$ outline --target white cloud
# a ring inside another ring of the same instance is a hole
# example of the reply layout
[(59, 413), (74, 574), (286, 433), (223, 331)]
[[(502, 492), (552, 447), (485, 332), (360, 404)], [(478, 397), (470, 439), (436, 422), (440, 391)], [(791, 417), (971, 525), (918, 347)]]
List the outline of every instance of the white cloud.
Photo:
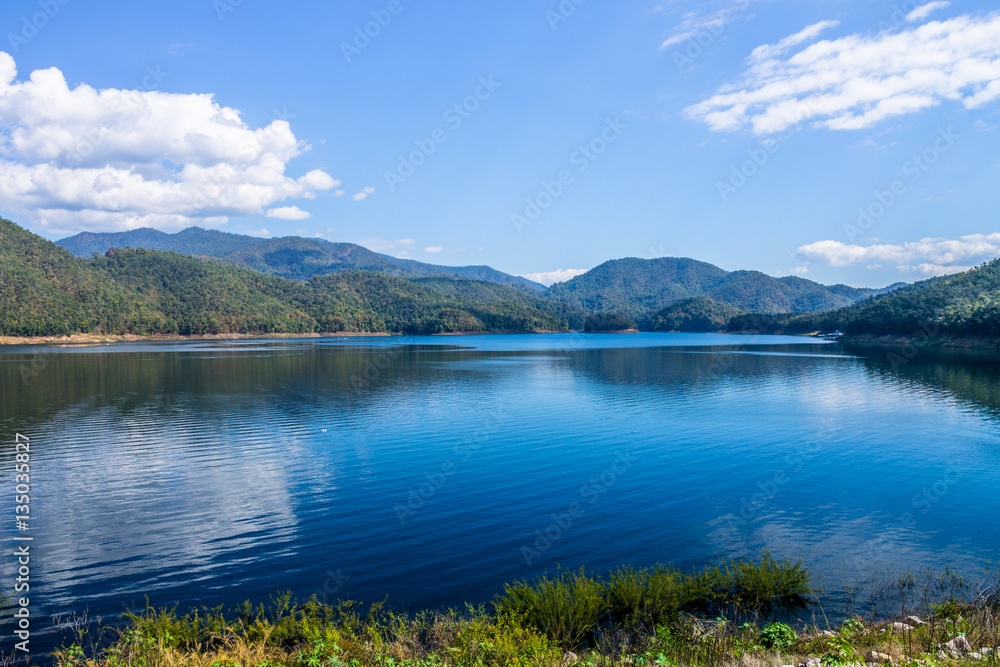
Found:
[(361, 191), (353, 196), (354, 201), (362, 201), (366, 200), (369, 196), (375, 192), (375, 187), (364, 187)]
[(248, 230), (242, 233), (250, 236), (254, 236), (258, 237), (269, 238), (273, 236), (273, 235), (269, 230), (265, 228), (254, 230)]
[(266, 217), (292, 221), (293, 220), (303, 220), (312, 218), (311, 213), (300, 209), (296, 206), (269, 209), (266, 213)]
[(60, 69), (35, 70), (26, 81), (18, 81), (15, 61), (9, 54), (0, 52), (0, 207), (10, 214), (22, 215), (52, 233), (123, 230), (139, 227), (181, 228), (193, 225), (216, 226), (233, 217), (250, 217), (264, 213), (272, 204), (291, 198), (313, 198), (340, 183), (319, 169), (294, 179), (284, 174), (289, 162), (310, 147), (295, 138), (287, 121), (277, 120), (264, 128), (250, 129), (236, 109), (220, 106), (211, 95), (111, 89), (97, 90), (83, 83), (70, 89)]
[(681, 43), (697, 35), (697, 31), (693, 30), (689, 30), (677, 34), (667, 39), (661, 44), (661, 48), (667, 48), (676, 44)]
[(424, 252), (434, 254), (443, 252), (445, 250), (443, 246), (434, 246), (430, 247), (423, 248)]
[(540, 283), (547, 286), (560, 282), (564, 282), (587, 272), (587, 269), (561, 269), (553, 271), (524, 274), (520, 275), (529, 280)]
[(845, 267), (864, 262), (870, 268), (880, 268), (880, 263), (895, 265), (898, 270), (905, 272), (914, 270), (926, 275), (941, 275), (964, 271), (979, 263), (1000, 257), (1000, 233), (963, 236), (955, 240), (936, 238), (929, 238), (901, 244), (879, 244), (867, 246), (848, 245), (838, 241), (827, 240), (803, 246), (798, 249), (798, 254), (802, 259), (835, 267)]
[(926, 276), (931, 277), (959, 273), (970, 270), (974, 266), (945, 266), (929, 263), (923, 263), (914, 268), (920, 273)]
[(375, 252), (386, 254), (403, 258), (409, 258), (409, 253), (416, 247), (417, 241), (411, 238), (401, 239), (395, 240), (382, 237), (371, 237), (360, 240), (359, 244)]
[(936, 0), (920, 6), (912, 11), (905, 17), (908, 22), (913, 22), (921, 20), (925, 18), (933, 12), (939, 9), (943, 9), (949, 7), (951, 3), (945, 0)]
[(751, 54), (750, 59), (754, 61), (760, 61), (770, 59), (788, 51), (792, 47), (812, 39), (825, 30), (839, 26), (841, 22), (833, 20), (819, 22), (809, 26), (797, 33), (783, 39), (777, 45), (763, 45), (756, 48)]
[(709, 14), (702, 14), (698, 12), (688, 12), (683, 18), (680, 24), (674, 27), (673, 34), (660, 44), (661, 49), (665, 49), (693, 38), (710, 39), (714, 41), (720, 37), (726, 25), (735, 21), (738, 9), (733, 2), (734, 7), (724, 8)]
[[(753, 59), (738, 85), (725, 86), (719, 93), (684, 110), (689, 117), (706, 123), (714, 130), (736, 130), (750, 125), (756, 134), (774, 134), (804, 123), (832, 129), (858, 129), (870, 127), (889, 117), (916, 112), (950, 101), (960, 103), (967, 109), (978, 108), (1000, 97), (1000, 12), (978, 17), (967, 15), (900, 30), (888, 30), (872, 35), (855, 34), (813, 44), (785, 58), (775, 57), (768, 51), (779, 47), (758, 47), (763, 59)], [(823, 24), (816, 24), (789, 39), (795, 39)]]

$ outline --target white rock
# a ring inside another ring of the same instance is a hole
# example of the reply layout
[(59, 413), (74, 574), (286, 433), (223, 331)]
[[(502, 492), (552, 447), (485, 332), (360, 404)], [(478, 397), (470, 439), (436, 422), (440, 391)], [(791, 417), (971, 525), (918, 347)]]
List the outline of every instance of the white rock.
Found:
[(866, 663), (871, 664), (879, 664), (891, 662), (891, 656), (887, 654), (875, 651), (870, 651), (865, 658)]
[(810, 658), (805, 662), (806, 667), (821, 667), (821, 658)]
[(904, 633), (913, 630), (913, 626), (905, 623), (895, 622), (890, 626), (893, 632)]
[(912, 626), (920, 626), (927, 625), (927, 623), (918, 617), (912, 615), (905, 618), (904, 622)]
[(960, 635), (945, 644), (944, 646), (950, 653), (956, 653), (960, 655), (968, 653), (972, 651), (972, 647), (967, 639), (964, 635)]

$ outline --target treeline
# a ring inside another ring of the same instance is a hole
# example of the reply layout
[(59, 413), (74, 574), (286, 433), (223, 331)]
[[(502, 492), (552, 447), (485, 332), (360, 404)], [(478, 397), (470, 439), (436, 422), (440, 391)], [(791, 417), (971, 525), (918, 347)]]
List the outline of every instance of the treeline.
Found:
[(0, 334), (12, 336), (46, 336), (79, 333), (131, 334), (231, 334), (373, 332), (424, 334), (477, 331), (503, 333), (569, 330), (571, 326), (582, 326), (583, 314), (574, 308), (537, 299), (520, 289), (461, 280), (422, 284), (380, 273), (350, 272), (316, 278), (304, 283), (232, 266), (224, 262), (137, 248), (114, 249), (91, 259), (81, 259), (8, 221), (0, 219)]

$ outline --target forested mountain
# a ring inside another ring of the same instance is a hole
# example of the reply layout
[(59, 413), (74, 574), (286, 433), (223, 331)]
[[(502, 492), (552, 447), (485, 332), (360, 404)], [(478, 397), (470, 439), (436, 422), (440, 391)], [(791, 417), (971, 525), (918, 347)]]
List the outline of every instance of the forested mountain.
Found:
[[(642, 329), (656, 331), (718, 331), (728, 320), (728, 330), (795, 333), (841, 330), (850, 335), (930, 335), (1000, 337), (1000, 259), (964, 273), (885, 290), (856, 289), (841, 285), (829, 287), (799, 278), (774, 278), (752, 271), (727, 272), (713, 265), (688, 259), (614, 260), (544, 293), (525, 289), (523, 285), (461, 279), (453, 274), (416, 277), (411, 271), (443, 268), (387, 258), (357, 246), (296, 238), (266, 240), (196, 229), (171, 235), (144, 229), (122, 235), (77, 235), (69, 246), (94, 256), (81, 258), (7, 220), (0, 220), (0, 334), (20, 336), (58, 335), (71, 333), (148, 334), (371, 332), (412, 333), (616, 330), (637, 321)], [(103, 244), (127, 246), (131, 243), (176, 247), (187, 253), (124, 247), (101, 253)], [(409, 277), (388, 275), (387, 266)], [(350, 270), (354, 266), (376, 269), (369, 271)]]
[(786, 316), (762, 315), (745, 315), (733, 319), (728, 327), (733, 331), (749, 331), (797, 333), (840, 330), (848, 335), (959, 336), (1000, 338), (1000, 260), (995, 260), (967, 272), (923, 281), (847, 307), (824, 313)]
[(567, 282), (553, 285), (546, 294), (549, 298), (593, 312), (616, 312), (635, 318), (658, 311), (679, 301), (696, 297), (705, 297), (745, 312), (798, 313), (839, 308), (876, 294), (881, 290), (861, 289), (840, 285), (830, 287), (797, 277), (775, 278), (756, 271), (729, 272), (710, 264), (686, 258), (662, 258), (649, 260), (627, 258), (607, 262)]
[(146, 228), (117, 233), (97, 233), (85, 232), (57, 241), (57, 245), (80, 257), (90, 257), (94, 253), (103, 254), (111, 248), (122, 248), (127, 247), (176, 252), (182, 254), (211, 257), (218, 257), (263, 243), (265, 239), (213, 230), (192, 227), (173, 234)]
[(127, 247), (176, 252), (182, 254), (217, 258), (251, 269), (295, 280), (307, 280), (312, 277), (347, 271), (374, 271), (405, 277), (445, 276), (484, 281), (542, 291), (544, 286), (521, 277), (509, 275), (486, 266), (447, 267), (386, 256), (351, 243), (336, 243), (314, 238), (292, 237), (265, 239), (193, 227), (174, 234), (170, 234), (151, 229), (141, 229), (120, 233), (83, 233), (57, 241), (58, 245), (81, 257), (90, 257), (93, 253), (104, 254), (108, 249)]
[(440, 290), (401, 278), (373, 272), (344, 272), (300, 282), (242, 268), (222, 261), (146, 249), (118, 249), (88, 260), (78, 257), (6, 220), (0, 220), (0, 334), (19, 336), (54, 335), (97, 332), (113, 334), (298, 333), (353, 331), (359, 332), (434, 333), (467, 331), (528, 332), (539, 330), (569, 330), (568, 315), (581, 322), (583, 315), (570, 308), (533, 297), (522, 289), (469, 281), (451, 281)]

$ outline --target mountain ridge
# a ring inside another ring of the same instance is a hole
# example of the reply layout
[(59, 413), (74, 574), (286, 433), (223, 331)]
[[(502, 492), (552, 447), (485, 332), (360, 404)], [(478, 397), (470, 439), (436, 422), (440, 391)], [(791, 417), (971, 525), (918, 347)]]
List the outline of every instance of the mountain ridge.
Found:
[(549, 301), (524, 288), (455, 278), (441, 289), (381, 272), (346, 271), (299, 282), (238, 266), (223, 260), (141, 248), (126, 248), (84, 259), (8, 220), (0, 219), (0, 335), (26, 338), (80, 334), (134, 335), (138, 336), (226, 334), (303, 334), (353, 332), (422, 334), (471, 332), (526, 333), (537, 331), (566, 331), (583, 323), (583, 313)]
[(758, 271), (745, 270), (727, 271), (709, 263), (689, 258), (668, 257), (649, 259), (631, 257), (607, 261), (587, 272), (568, 281), (551, 286), (545, 296), (591, 312), (617, 312), (636, 319), (688, 299), (704, 298), (736, 308), (743, 312), (778, 313), (798, 313), (822, 311), (846, 306), (895, 288), (900, 284), (881, 289), (855, 288), (844, 285), (828, 286), (796, 276), (776, 278)]
[(172, 234), (149, 228), (121, 232), (103, 233), (85, 232), (56, 241), (57, 245), (80, 257), (88, 257), (94, 253), (103, 254), (111, 248), (129, 247), (172, 252), (194, 256), (212, 257), (261, 272), (300, 281), (346, 271), (375, 271), (402, 277), (452, 276), (470, 280), (479, 280), (542, 292), (546, 289), (544, 285), (482, 265), (451, 267), (382, 255), (357, 244), (296, 236), (277, 237), (266, 239), (196, 227), (191, 227)]

